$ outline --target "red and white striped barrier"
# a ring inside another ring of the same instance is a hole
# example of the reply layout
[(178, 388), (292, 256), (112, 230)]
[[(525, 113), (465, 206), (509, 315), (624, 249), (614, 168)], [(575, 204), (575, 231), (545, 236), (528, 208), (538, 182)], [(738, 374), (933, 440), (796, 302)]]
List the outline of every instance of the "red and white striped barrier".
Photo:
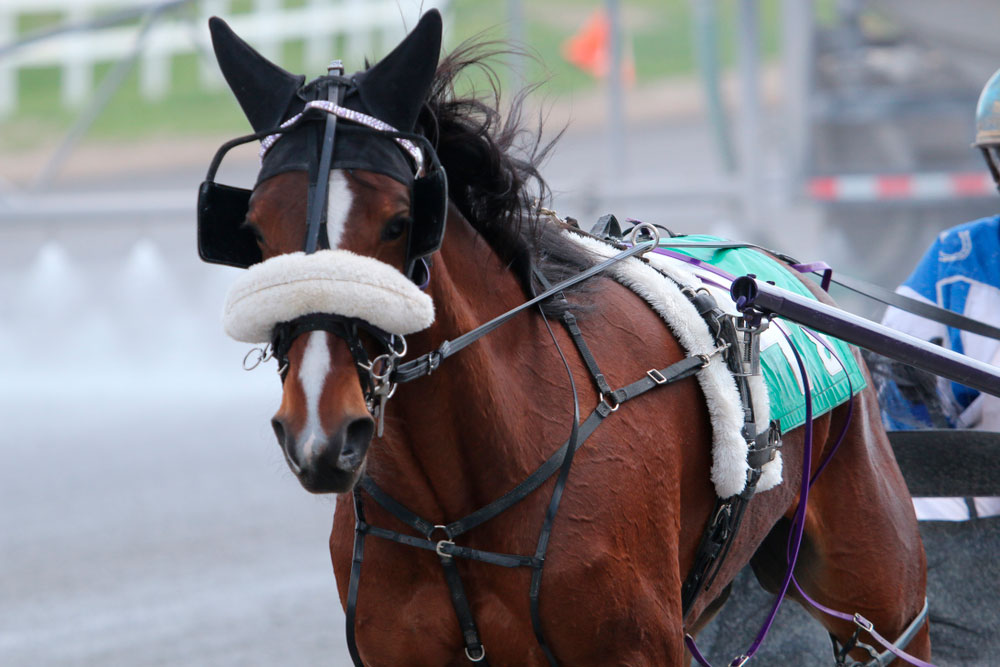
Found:
[(807, 185), (807, 192), (812, 199), (827, 202), (880, 202), (903, 201), (934, 201), (993, 196), (996, 191), (990, 175), (985, 172), (928, 172), (927, 173), (899, 174), (850, 175), (812, 178)]

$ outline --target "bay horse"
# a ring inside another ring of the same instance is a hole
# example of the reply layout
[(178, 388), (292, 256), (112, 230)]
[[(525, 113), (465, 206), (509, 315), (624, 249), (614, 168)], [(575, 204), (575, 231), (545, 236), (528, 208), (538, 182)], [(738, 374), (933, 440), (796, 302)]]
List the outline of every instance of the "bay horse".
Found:
[[(871, 388), (812, 422), (811, 450), (806, 451), (803, 427), (783, 434), (783, 483), (751, 497), (727, 557), (687, 611), (682, 608), (682, 585), (692, 568), (718, 500), (710, 477), (712, 428), (702, 389), (691, 375), (613, 407), (590, 378), (596, 362), (609, 387), (621, 387), (690, 356), (644, 300), (603, 273), (500, 325), (453, 355), (437, 354), (417, 379), (388, 386), (384, 365), (403, 354), (400, 335), (380, 335), (381, 305), (344, 288), (334, 297), (354, 309), (348, 318), (311, 315), (295, 326), (264, 327), (281, 365), (283, 395), (272, 425), (291, 470), (309, 492), (338, 494), (329, 545), (341, 603), (347, 609), (352, 658), (366, 665), (459, 665), (478, 660), (496, 665), (678, 665), (690, 663), (683, 636), (698, 633), (721, 607), (735, 573), (749, 562), (765, 589), (778, 590), (786, 567), (786, 544), (800, 493), (804, 460), (814, 473), (844, 428), (843, 441), (810, 492), (796, 577), (802, 591), (822, 605), (864, 615), (884, 637), (895, 638), (918, 618), (925, 599), (925, 559), (909, 494), (892, 454)], [(441, 18), (432, 10), (391, 54), (365, 71), (348, 78), (336, 67), (310, 85), (264, 59), (216, 18), (210, 23), (219, 64), (266, 150), (253, 196), (230, 189), (199, 205), (199, 216), (227, 221), (199, 231), (204, 258), (237, 265), (318, 257), (317, 246), (356, 267), (359, 282), (382, 266), (421, 285), (433, 308), (433, 322), (407, 334), (405, 348), (432, 352), (597, 261), (565, 240), (564, 225), (540, 213), (535, 199), (548, 193), (538, 167), (550, 147), (520, 124), (521, 96), (502, 116), (498, 100), (457, 95), (453, 83), (467, 67), (483, 67), (483, 48), (464, 45), (439, 62)], [(524, 493), (504, 510), (458, 536), (447, 525), (503, 498), (577, 435), (574, 404), (606, 407), (600, 427), (578, 445), (571, 462)], [(850, 641), (858, 625), (814, 611), (819, 621), (860, 662), (871, 656)], [(922, 620), (906, 651), (929, 659), (929, 626)], [(570, 329), (548, 323), (566, 312), (573, 313), (586, 344), (584, 353)], [(483, 553), (522, 559), (528, 567), (500, 567)], [(431, 200), (447, 191), (438, 219)], [(285, 288), (299, 279), (286, 276), (273, 283)], [(830, 299), (809, 281), (803, 281), (824, 302)], [(539, 551), (540, 530), (549, 544)]]

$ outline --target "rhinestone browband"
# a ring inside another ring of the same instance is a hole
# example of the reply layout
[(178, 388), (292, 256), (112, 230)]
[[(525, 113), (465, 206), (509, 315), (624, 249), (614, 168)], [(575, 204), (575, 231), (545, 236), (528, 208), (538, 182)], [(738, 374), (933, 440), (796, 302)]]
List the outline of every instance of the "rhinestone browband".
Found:
[[(308, 111), (316, 109), (335, 115), (339, 118), (360, 124), (380, 132), (399, 132), (394, 127), (372, 116), (340, 106), (333, 102), (322, 100), (307, 101), (304, 110), (280, 124), (280, 128), (286, 130), (297, 124)], [(394, 141), (410, 155), (416, 166), (416, 176), (421, 177), (424, 172), (424, 159), (422, 150), (410, 140), (399, 137), (393, 137)], [(262, 161), (266, 154), (281, 137), (283, 133), (276, 133), (266, 136), (261, 142), (259, 156)]]

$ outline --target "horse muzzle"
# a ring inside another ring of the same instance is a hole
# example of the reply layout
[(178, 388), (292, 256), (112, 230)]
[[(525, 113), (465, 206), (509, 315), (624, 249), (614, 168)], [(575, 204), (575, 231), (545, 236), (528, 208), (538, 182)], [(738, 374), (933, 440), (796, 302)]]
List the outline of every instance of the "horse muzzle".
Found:
[(368, 416), (347, 420), (332, 435), (310, 431), (295, 435), (280, 418), (273, 419), (272, 424), (277, 439), (285, 455), (287, 463), (304, 488), (311, 493), (342, 493), (352, 490), (363, 472), (366, 456), (374, 431), (374, 421)]

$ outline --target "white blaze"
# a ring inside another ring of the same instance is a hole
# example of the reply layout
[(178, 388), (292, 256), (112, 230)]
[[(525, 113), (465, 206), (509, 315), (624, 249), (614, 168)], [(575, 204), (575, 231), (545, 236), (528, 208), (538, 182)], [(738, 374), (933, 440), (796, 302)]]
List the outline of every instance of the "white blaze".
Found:
[(304, 465), (310, 460), (315, 440), (323, 438), (323, 434), (319, 411), (320, 399), (326, 379), (331, 367), (331, 361), (327, 339), (327, 331), (314, 331), (310, 333), (299, 370), (299, 378), (306, 400), (307, 418), (306, 425), (299, 439), (301, 443), (301, 460)]
[(353, 201), (352, 193), (348, 186), (346, 178), (343, 172), (339, 170), (334, 170), (330, 173), (328, 196), (327, 225), (327, 233), (331, 249), (337, 249), (342, 239), (347, 220)]

